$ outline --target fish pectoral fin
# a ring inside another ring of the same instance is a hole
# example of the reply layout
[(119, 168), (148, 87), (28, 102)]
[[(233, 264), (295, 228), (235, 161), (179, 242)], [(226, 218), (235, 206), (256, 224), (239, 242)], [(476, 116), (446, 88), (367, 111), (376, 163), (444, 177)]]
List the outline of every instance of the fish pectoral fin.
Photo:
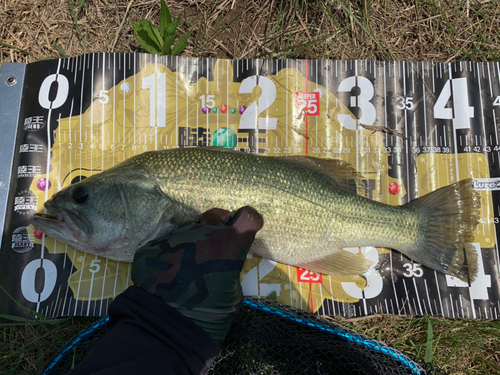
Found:
[(333, 254), (310, 262), (298, 264), (296, 266), (310, 270), (314, 272), (318, 272), (334, 276), (354, 276), (366, 273), (372, 265), (372, 262), (361, 255), (352, 253), (348, 251), (342, 250)]
[(363, 178), (362, 174), (358, 172), (348, 163), (344, 161), (335, 159), (323, 159), (307, 156), (293, 156), (291, 157), (281, 158), (283, 161), (299, 165), (309, 170), (313, 170), (314, 171), (325, 180), (334, 185), (337, 189), (348, 192), (353, 194), (357, 194)]

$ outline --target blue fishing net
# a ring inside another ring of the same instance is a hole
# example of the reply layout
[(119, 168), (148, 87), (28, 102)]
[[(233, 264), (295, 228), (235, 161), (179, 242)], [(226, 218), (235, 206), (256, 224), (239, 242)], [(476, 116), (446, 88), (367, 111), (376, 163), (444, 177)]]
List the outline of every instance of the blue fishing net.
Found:
[[(206, 374), (304, 374), (355, 375), (380, 374), (439, 375), (444, 373), (438, 369), (415, 361), (409, 356), (381, 342), (372, 339), (324, 318), (283, 304), (265, 300), (245, 298), (243, 307), (232, 327), (213, 366)], [(92, 344), (107, 332), (109, 319), (104, 317), (86, 328), (66, 344), (47, 364), (41, 374), (52, 375), (65, 373), (81, 361)]]

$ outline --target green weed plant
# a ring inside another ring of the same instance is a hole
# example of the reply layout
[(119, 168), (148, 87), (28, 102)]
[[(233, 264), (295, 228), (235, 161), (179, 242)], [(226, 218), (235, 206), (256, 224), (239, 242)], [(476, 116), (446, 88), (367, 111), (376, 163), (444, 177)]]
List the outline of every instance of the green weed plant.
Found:
[(143, 19), (137, 23), (131, 22), (134, 33), (141, 46), (149, 53), (161, 55), (179, 55), (186, 47), (188, 38), (189, 38), (193, 30), (191, 30), (180, 38), (180, 39), (177, 43), (173, 44), (177, 38), (177, 29), (181, 20), (179, 16), (176, 20), (172, 20), (172, 16), (167, 5), (164, 0), (161, 1), (160, 18), (160, 29), (158, 30), (150, 21)]

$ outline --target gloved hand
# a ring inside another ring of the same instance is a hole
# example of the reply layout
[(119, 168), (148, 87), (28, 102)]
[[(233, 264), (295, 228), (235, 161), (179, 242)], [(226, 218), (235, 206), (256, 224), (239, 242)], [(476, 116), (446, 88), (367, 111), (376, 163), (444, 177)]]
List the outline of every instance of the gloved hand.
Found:
[(263, 219), (257, 211), (250, 207), (244, 207), (231, 214), (223, 209), (212, 209), (203, 214), (199, 221), (184, 224), (171, 233), (149, 243), (137, 251), (133, 261), (132, 280), (137, 286), (159, 297), (169, 305), (204, 329), (219, 345), (224, 340), (241, 306), (243, 296), (240, 281), (240, 273), (248, 252), (256, 234), (263, 227)]

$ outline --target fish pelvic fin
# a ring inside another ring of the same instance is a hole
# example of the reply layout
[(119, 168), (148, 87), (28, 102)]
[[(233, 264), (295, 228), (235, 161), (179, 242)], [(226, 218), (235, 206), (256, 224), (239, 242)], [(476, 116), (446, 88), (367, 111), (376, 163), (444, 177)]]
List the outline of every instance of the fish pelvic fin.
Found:
[(309, 262), (298, 264), (296, 266), (315, 272), (335, 276), (354, 276), (366, 273), (372, 265), (372, 261), (368, 260), (362, 255), (343, 250), (339, 251), (322, 258)]
[(416, 261), (434, 270), (456, 277), (465, 282), (473, 282), (478, 274), (478, 255), (473, 245), (469, 244), (474, 241), (474, 232), (479, 221), (480, 211), (480, 198), (478, 193), (473, 190), (472, 179), (466, 179), (439, 189), (402, 206), (414, 210), (421, 223), (416, 243), (409, 248), (402, 250), (404, 254)]

